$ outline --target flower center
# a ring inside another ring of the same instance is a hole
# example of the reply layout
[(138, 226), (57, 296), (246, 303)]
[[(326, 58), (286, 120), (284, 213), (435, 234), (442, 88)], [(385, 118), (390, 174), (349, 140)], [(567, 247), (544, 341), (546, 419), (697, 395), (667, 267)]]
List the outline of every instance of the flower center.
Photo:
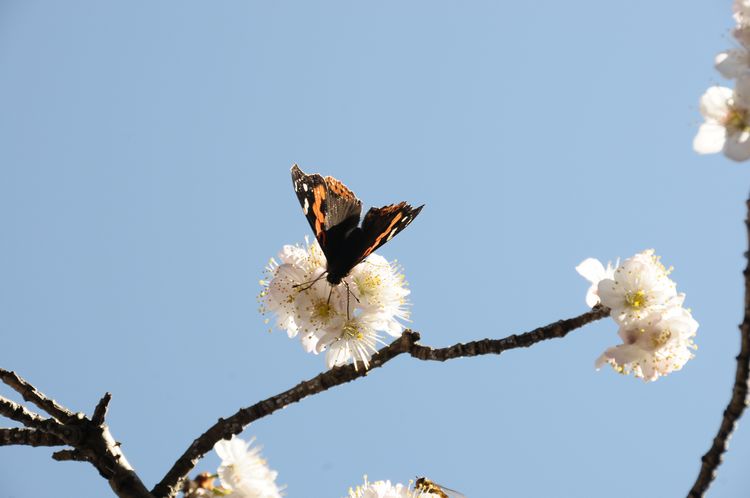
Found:
[(655, 334), (651, 337), (651, 341), (654, 348), (657, 349), (663, 346), (668, 342), (671, 337), (671, 331), (667, 329), (660, 331), (660, 334)]
[(644, 290), (639, 290), (635, 292), (630, 292), (626, 293), (625, 299), (628, 305), (633, 308), (638, 309), (644, 306), (646, 302), (646, 294)]
[(342, 338), (347, 339), (355, 339), (359, 340), (363, 339), (364, 335), (361, 330), (358, 324), (353, 320), (349, 320), (344, 324), (342, 332)]
[(750, 128), (748, 121), (747, 111), (742, 110), (732, 107), (727, 114), (724, 119), (724, 126), (728, 129), (739, 131), (744, 131)]
[(375, 289), (382, 285), (382, 279), (379, 275), (373, 274), (369, 274), (362, 278), (357, 278), (355, 282), (360, 292), (360, 295), (368, 295), (374, 293)]
[(330, 305), (327, 301), (319, 300), (314, 305), (313, 312), (313, 316), (321, 321), (326, 322), (332, 317), (333, 311)]

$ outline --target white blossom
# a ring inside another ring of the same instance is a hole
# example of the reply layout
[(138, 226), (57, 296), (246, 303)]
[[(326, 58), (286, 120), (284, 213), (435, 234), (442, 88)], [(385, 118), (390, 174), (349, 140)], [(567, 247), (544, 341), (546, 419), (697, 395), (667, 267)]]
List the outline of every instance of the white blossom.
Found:
[(372, 315), (375, 328), (386, 332), (393, 337), (399, 336), (403, 330), (402, 321), (408, 321), (409, 315), (407, 297), (411, 291), (406, 287), (405, 279), (398, 266), (389, 262), (380, 255), (372, 254), (364, 261), (353, 269), (350, 276), (351, 281), (355, 284), (358, 292), (359, 305), (365, 310), (365, 314)]
[(616, 268), (612, 277), (603, 279), (598, 284), (598, 295), (603, 305), (610, 308), (612, 317), (620, 324), (639, 318), (655, 310), (664, 310), (674, 306), (680, 306), (685, 297), (676, 293), (676, 285), (669, 277), (669, 271), (662, 264), (659, 257), (655, 255), (653, 249), (649, 249), (623, 261), (621, 265)]
[(605, 363), (609, 363), (616, 371), (627, 374), (631, 373), (636, 377), (641, 378), (645, 381), (653, 381), (671, 372), (681, 369), (687, 361), (693, 357), (692, 350), (696, 349), (693, 339), (699, 326), (687, 310), (677, 307), (670, 309), (663, 313), (655, 312), (622, 326), (619, 331), (623, 344), (607, 349), (596, 361), (597, 370)]
[(611, 279), (614, 274), (615, 267), (619, 265), (619, 259), (614, 268), (608, 261), (606, 269), (600, 261), (594, 258), (588, 258), (583, 261), (575, 268), (577, 272), (591, 283), (591, 285), (587, 292), (586, 299), (586, 303), (589, 307), (593, 307), (600, 302), (598, 291), (598, 286), (600, 281), (606, 279)]
[(339, 327), (330, 328), (328, 333), (321, 338), (320, 342), (328, 345), (328, 351), (326, 355), (327, 368), (346, 364), (350, 359), (354, 360), (356, 369), (358, 362), (362, 362), (367, 370), (369, 366), (369, 358), (378, 350), (377, 345), (386, 345), (377, 333), (374, 326), (377, 316), (364, 314), (345, 320)]
[(403, 331), (403, 322), (409, 319), (408, 288), (399, 266), (376, 254), (372, 254), (352, 269), (339, 285), (333, 286), (325, 279), (326, 261), (317, 241), (305, 246), (284, 246), (279, 256), (280, 264), (272, 259), (266, 270), (266, 279), (261, 281), (263, 288), (260, 294), (261, 312), (276, 314), (276, 327), (287, 331), (290, 338), (299, 335), (304, 350), (317, 354), (327, 350), (326, 361), (329, 368), (353, 361), (363, 363), (367, 369), (372, 355), (383, 342), (379, 332), (396, 337)]
[(216, 443), (214, 449), (222, 461), (217, 472), (223, 487), (231, 491), (224, 496), (231, 498), (281, 498), (281, 493), (275, 482), (278, 473), (269, 468), (266, 461), (262, 458), (258, 447), (250, 448), (252, 441), (247, 442), (235, 436), (230, 440), (223, 440)]
[(662, 376), (682, 368), (687, 361), (693, 357), (692, 350), (696, 349), (693, 339), (697, 332), (698, 324), (692, 317), (690, 312), (682, 307), (686, 295), (676, 292), (676, 285), (669, 277), (671, 270), (664, 267), (652, 248), (641, 252), (625, 260), (613, 270), (608, 266), (606, 270), (598, 260), (590, 258), (579, 264), (577, 271), (598, 287), (595, 295), (590, 288), (586, 300), (600, 299), (602, 305), (610, 309), (610, 315), (619, 326), (618, 334), (623, 343), (608, 349), (595, 361), (597, 370), (605, 363), (609, 363), (619, 373), (630, 373), (647, 381), (653, 381)]
[[(705, 122), (699, 128), (693, 142), (694, 150), (701, 154), (715, 153), (721, 151), (728, 157), (736, 161), (742, 161), (750, 158), (750, 74), (737, 78), (735, 90), (725, 87), (717, 86), (709, 88), (700, 99), (700, 112), (704, 116)], [(733, 67), (737, 65), (729, 64)]]

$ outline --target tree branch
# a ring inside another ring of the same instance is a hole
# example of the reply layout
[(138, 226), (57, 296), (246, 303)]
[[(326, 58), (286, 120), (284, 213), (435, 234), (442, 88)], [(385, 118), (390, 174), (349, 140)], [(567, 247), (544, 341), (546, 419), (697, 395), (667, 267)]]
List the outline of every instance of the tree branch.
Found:
[[(700, 498), (704, 496), (715, 476), (718, 468), (722, 461), (723, 453), (727, 450), (728, 442), (747, 404), (748, 388), (748, 382), (750, 378), (750, 250), (744, 254), (749, 261), (743, 273), (745, 280), (745, 306), (743, 322), (740, 326), (741, 348), (737, 358), (737, 368), (731, 398), (723, 413), (722, 420), (717, 433), (709, 450), (701, 459), (702, 463), (700, 471), (693, 486), (688, 494), (688, 498)], [(750, 199), (747, 200), (748, 216), (745, 222), (748, 232), (748, 246), (750, 247)]]
[(112, 397), (111, 393), (107, 392), (100, 400), (96, 407), (94, 411), (91, 419), (92, 423), (96, 425), (100, 425), (104, 424), (105, 419), (108, 407)]
[(44, 418), (38, 414), (29, 410), (23, 406), (8, 399), (0, 395), (0, 414), (12, 420), (19, 422), (28, 427), (39, 429), (49, 429), (50, 422), (55, 422)]
[(118, 443), (114, 440), (104, 420), (111, 395), (107, 392), (98, 403), (90, 420), (82, 413), (75, 413), (60, 405), (43, 395), (36, 388), (13, 372), (0, 369), (0, 379), (18, 391), (29, 401), (33, 402), (61, 421), (50, 418), (44, 418), (21, 405), (0, 396), (0, 414), (25, 425), (27, 429), (0, 429), (0, 444), (25, 444), (33, 446), (68, 445), (74, 449), (65, 449), (54, 453), (53, 458), (60, 461), (69, 460), (90, 462), (109, 483), (115, 494), (122, 498), (153, 498), (123, 454)]
[(0, 369), (0, 380), (18, 392), (22, 396), (24, 400), (32, 403), (53, 417), (61, 422), (67, 423), (72, 421), (76, 416), (73, 412), (63, 407), (47, 397), (33, 386), (19, 376), (13, 371), (9, 371)]
[(17, 445), (23, 445), (35, 447), (44, 446), (58, 446), (65, 445), (65, 442), (59, 437), (49, 433), (34, 429), (22, 428), (2, 428), (0, 431), (0, 446)]
[[(251, 423), (304, 398), (367, 375), (368, 371), (361, 363), (336, 367), (277, 395), (240, 410), (226, 419), (221, 419), (194, 441), (151, 492), (156, 498), (172, 498), (180, 491), (182, 482), (198, 461), (219, 441), (240, 433)], [(438, 361), (489, 354), (499, 354), (507, 350), (530, 346), (544, 340), (563, 337), (573, 330), (609, 315), (609, 309), (597, 305), (592, 310), (577, 317), (556, 322), (529, 332), (500, 339), (486, 339), (437, 349), (416, 344), (420, 337), (418, 332), (406, 330), (402, 336), (377, 352), (370, 361), (370, 370), (380, 367), (402, 353), (408, 353), (416, 359)]]

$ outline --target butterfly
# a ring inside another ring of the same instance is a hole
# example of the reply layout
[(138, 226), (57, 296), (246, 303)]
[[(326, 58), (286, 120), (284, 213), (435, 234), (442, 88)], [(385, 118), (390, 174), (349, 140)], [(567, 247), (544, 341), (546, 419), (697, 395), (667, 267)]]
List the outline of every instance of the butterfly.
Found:
[(414, 490), (420, 493), (418, 496), (425, 494), (429, 494), (443, 498), (467, 498), (462, 494), (449, 488), (439, 485), (425, 477), (418, 477), (415, 482), (414, 486)]
[(360, 227), (361, 201), (342, 182), (330, 176), (323, 177), (318, 174), (305, 174), (295, 163), (291, 170), (294, 189), (304, 213), (327, 260), (326, 279), (333, 286), (339, 284), (355, 266), (409, 225), (422, 210), (423, 205), (415, 208), (404, 202), (368, 209)]

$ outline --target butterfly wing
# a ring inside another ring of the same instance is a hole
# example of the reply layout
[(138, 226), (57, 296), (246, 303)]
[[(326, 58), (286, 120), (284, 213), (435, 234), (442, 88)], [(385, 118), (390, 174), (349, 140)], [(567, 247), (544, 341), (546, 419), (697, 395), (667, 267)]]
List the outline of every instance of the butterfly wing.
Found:
[(307, 175), (295, 164), (291, 169), (291, 173), (294, 189), (304, 213), (321, 247), (325, 250), (325, 237), (327, 205), (327, 189), (325, 181), (322, 176), (317, 174)]
[(405, 202), (389, 205), (379, 208), (371, 208), (366, 214), (362, 223), (363, 241), (362, 255), (360, 261), (384, 244), (409, 225), (420, 212), (424, 205), (414, 208)]
[(327, 200), (327, 205), (326, 230), (330, 230), (334, 227), (344, 225), (347, 230), (355, 227), (359, 224), (361, 212), (361, 201), (340, 181), (330, 176), (324, 178), (328, 193)]
[(342, 239), (344, 234), (358, 225), (361, 211), (361, 201), (341, 182), (330, 176), (324, 178), (318, 174), (307, 175), (295, 164), (292, 168), (291, 173), (294, 189), (304, 213), (324, 253), (329, 256), (331, 249), (330, 244)]

